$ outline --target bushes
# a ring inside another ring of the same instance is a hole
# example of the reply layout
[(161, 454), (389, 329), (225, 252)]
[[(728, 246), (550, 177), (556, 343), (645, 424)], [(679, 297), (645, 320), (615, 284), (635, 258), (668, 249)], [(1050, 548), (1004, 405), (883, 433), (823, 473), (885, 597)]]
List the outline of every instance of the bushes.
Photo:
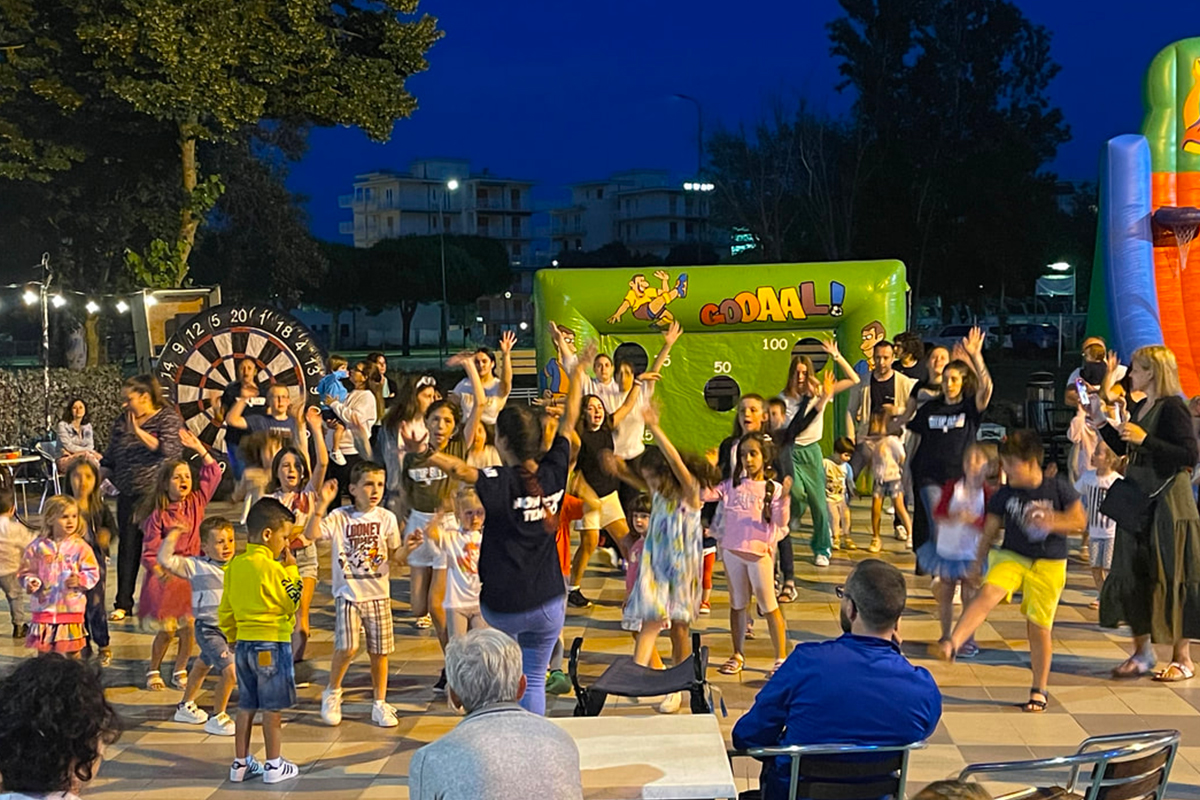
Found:
[[(102, 451), (107, 442), (111, 427), (120, 412), (120, 389), (123, 378), (120, 367), (109, 365), (78, 371), (58, 368), (50, 370), (50, 390), (52, 426), (59, 420), (64, 406), (72, 398), (81, 397), (87, 405), (95, 433), (97, 449)], [(0, 445), (26, 445), (45, 433), (43, 374), (40, 368), (0, 369)]]

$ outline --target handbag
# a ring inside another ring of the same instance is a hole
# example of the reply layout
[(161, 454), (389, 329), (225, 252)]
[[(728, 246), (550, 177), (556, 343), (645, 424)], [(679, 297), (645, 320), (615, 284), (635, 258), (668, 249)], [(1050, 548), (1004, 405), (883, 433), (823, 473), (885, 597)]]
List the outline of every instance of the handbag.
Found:
[(1117, 480), (1110, 486), (1099, 508), (1100, 513), (1115, 521), (1118, 527), (1131, 533), (1140, 539), (1148, 536), (1152, 524), (1154, 508), (1158, 497), (1173, 481), (1174, 475), (1152, 493), (1146, 493), (1130, 480)]

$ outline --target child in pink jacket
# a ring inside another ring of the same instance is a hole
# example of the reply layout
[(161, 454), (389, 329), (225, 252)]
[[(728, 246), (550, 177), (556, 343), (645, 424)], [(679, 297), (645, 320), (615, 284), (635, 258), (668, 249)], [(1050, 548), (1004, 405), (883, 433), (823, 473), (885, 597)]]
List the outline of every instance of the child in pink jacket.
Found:
[(72, 497), (58, 495), (48, 499), (43, 512), (43, 533), (25, 549), (19, 574), (23, 587), (29, 593), (32, 623), (25, 645), (42, 653), (55, 652), (77, 659), (85, 644), (84, 616), (86, 608), (86, 591), (99, 583), (100, 571), (92, 548), (83, 538), (78, 506)]

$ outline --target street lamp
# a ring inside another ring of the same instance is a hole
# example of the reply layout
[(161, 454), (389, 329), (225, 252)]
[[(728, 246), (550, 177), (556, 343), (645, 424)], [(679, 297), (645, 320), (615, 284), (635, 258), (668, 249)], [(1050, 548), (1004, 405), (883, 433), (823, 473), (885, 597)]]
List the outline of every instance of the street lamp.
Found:
[[(1060, 261), (1048, 264), (1047, 268), (1055, 272), (1065, 273), (1071, 271), (1072, 267), (1069, 263)], [(1077, 275), (1072, 277), (1072, 302), (1071, 307), (1073, 316), (1076, 312), (1077, 288)]]
[(456, 191), (459, 187), (459, 182), (455, 179), (451, 179), (446, 182), (442, 198), (443, 219), (439, 229), (441, 260), (442, 286), (441, 328), (440, 337), (443, 357), (448, 354), (448, 300), (444, 238), (445, 228), (448, 223), (449, 203), (449, 193)]
[(703, 170), (703, 122), (702, 107), (699, 100), (691, 96), (679, 93), (673, 95), (674, 98), (684, 100), (694, 104), (697, 112), (697, 176)]

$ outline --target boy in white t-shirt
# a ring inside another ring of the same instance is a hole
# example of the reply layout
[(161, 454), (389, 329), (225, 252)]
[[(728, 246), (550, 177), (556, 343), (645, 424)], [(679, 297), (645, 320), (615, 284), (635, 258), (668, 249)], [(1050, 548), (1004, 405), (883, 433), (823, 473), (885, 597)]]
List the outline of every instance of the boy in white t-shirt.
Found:
[[(1092, 453), (1091, 462), (1092, 469), (1081, 474), (1075, 486), (1087, 511), (1089, 544), (1089, 563), (1099, 596), (1112, 562), (1116, 522), (1100, 512), (1100, 506), (1103, 502), (1107, 492), (1114, 482), (1123, 478), (1115, 469), (1121, 460), (1104, 441), (1100, 440)], [(1099, 597), (1089, 607), (1099, 609)]]
[(365, 631), (374, 698), (371, 721), (384, 728), (398, 725), (395, 709), (386, 703), (388, 656), (394, 648), (390, 590), (390, 564), (403, 564), (408, 550), (402, 550), (400, 532), (395, 514), (379, 505), (384, 495), (385, 473), (383, 466), (364, 460), (351, 470), (349, 491), (354, 502), (326, 514), (327, 507), (338, 498), (337, 481), (330, 480), (322, 485), (317, 506), (309, 517), (304, 536), (307, 540), (329, 539), (336, 563), (332, 567), (332, 593), (335, 599), (335, 648), (330, 668), (329, 684), (322, 694), (321, 718), (327, 725), (338, 725), (341, 720), (342, 681), (359, 645), (360, 629)]
[(851, 514), (849, 504), (850, 491), (853, 484), (853, 472), (850, 464), (855, 448), (853, 441), (847, 437), (841, 437), (835, 440), (832, 455), (824, 459), (826, 501), (830, 511), (833, 549), (857, 550), (857, 546), (851, 538)]
[(478, 572), (479, 554), (482, 541), (482, 527), (484, 520), (484, 509), (473, 487), (466, 486), (459, 489), (454, 498), (454, 508), (458, 526), (447, 531), (433, 524), (427, 534), (446, 554), (446, 585), (443, 605), (446, 613), (447, 634), (450, 639), (461, 637), (471, 630), (487, 627), (480, 610), (480, 598), (481, 585)]

